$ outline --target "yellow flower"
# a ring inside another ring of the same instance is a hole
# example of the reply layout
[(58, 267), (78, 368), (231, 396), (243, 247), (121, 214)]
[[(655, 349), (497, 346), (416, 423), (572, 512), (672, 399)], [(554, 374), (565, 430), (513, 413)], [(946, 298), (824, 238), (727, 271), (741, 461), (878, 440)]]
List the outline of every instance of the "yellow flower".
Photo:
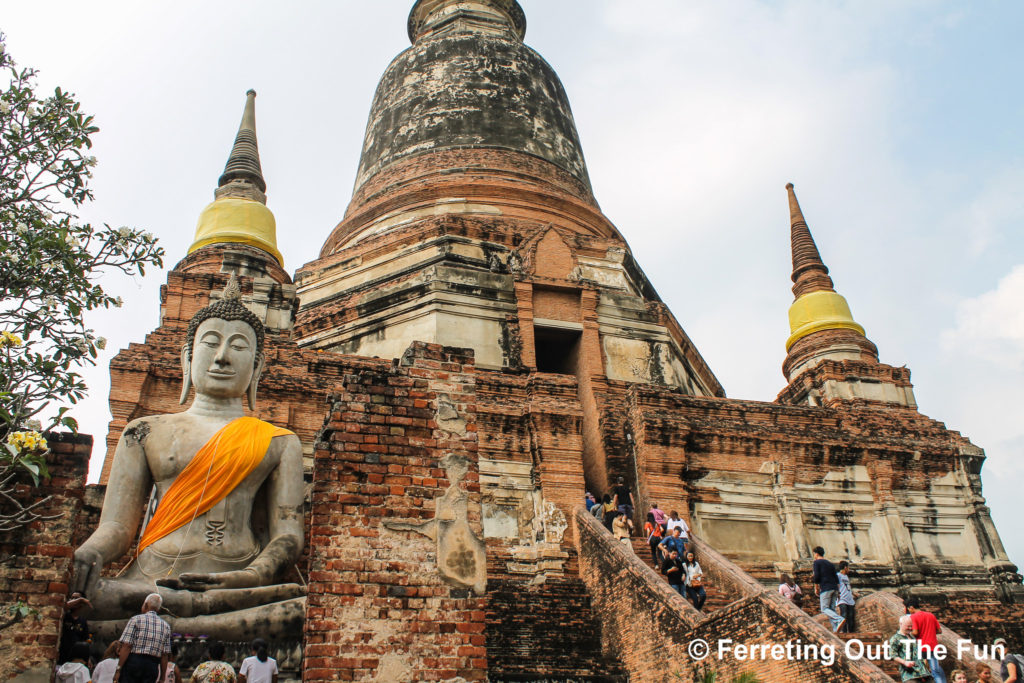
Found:
[(23, 340), (19, 336), (7, 331), (0, 331), (0, 348), (15, 347), (19, 347), (23, 344)]
[(39, 432), (33, 431), (21, 431), (9, 433), (7, 443), (22, 453), (39, 451), (47, 449), (47, 444), (45, 439)]

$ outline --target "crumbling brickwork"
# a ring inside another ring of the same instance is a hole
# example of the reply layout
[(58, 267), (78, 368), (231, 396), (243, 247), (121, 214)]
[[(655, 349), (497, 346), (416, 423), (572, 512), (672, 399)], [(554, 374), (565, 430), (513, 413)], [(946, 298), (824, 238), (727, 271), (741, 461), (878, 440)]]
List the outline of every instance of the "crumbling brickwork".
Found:
[[(58, 650), (64, 601), (70, 590), (73, 546), (83, 504), (85, 480), (93, 439), (86, 435), (52, 434), (47, 437), (50, 451), (46, 462), (52, 476), (34, 488), (28, 480), (19, 486), (17, 494), (24, 500), (49, 499), (38, 511), (41, 515), (55, 518), (36, 521), (26, 527), (0, 535), (0, 606), (5, 608), (21, 601), (38, 613), (0, 631), (0, 680), (49, 681)], [(5, 622), (9, 615), (5, 612), (0, 620)]]
[[(346, 368), (331, 399), (331, 412), (318, 444), (314, 463), (310, 574), (305, 640), (304, 682), (364, 679), (445, 681), (458, 677), (478, 682), (486, 678), (485, 599), (471, 587), (444, 581), (438, 565), (480, 561), (461, 547), (448, 554), (438, 540), (446, 524), (458, 522), (439, 518), (439, 502), (451, 486), (460, 486), (468, 496), (467, 521), (477, 536), (482, 534), (476, 453), (475, 386), (472, 358), (455, 350), (415, 344), (400, 365), (383, 362), (354, 362)], [(463, 458), (468, 470), (461, 483), (452, 479), (446, 458)]]

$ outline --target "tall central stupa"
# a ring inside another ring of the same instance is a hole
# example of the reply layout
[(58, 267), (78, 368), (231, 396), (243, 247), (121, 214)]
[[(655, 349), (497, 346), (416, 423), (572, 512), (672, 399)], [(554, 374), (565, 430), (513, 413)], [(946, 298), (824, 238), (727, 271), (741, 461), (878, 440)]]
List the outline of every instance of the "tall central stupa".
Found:
[(413, 339), (473, 348), (480, 368), (535, 369), (671, 385), (695, 395), (720, 395), (721, 387), (634, 261), (622, 236), (600, 210), (592, 192), (582, 150), (565, 90), (551, 66), (523, 42), (527, 20), (515, 1), (424, 0), (415, 4), (408, 22), (412, 46), (395, 58), (382, 77), (371, 110), (353, 196), (345, 217), (325, 242), (319, 259), (301, 268), (296, 279), (301, 301), (296, 330), (300, 346), (382, 357), (399, 356)]

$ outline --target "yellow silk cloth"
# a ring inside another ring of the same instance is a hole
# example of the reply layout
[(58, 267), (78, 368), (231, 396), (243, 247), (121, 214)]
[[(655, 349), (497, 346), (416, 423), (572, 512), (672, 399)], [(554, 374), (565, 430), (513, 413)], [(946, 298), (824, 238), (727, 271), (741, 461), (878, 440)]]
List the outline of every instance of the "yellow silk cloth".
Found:
[(273, 437), (294, 433), (256, 418), (242, 416), (224, 426), (201, 448), (167, 490), (146, 528), (138, 547), (138, 552), (210, 510), (240, 484), (262, 461)]

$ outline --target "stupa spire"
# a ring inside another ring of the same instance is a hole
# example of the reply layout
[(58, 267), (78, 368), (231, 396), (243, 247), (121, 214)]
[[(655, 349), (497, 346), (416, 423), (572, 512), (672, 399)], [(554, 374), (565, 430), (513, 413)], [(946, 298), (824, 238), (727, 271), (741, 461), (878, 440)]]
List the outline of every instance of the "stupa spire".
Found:
[(283, 258), (276, 243), (276, 222), (272, 213), (266, 206), (266, 184), (263, 177), (259, 158), (255, 126), (255, 91), (249, 89), (241, 122), (228, 160), (215, 193), (215, 200), (202, 211), (196, 228), (195, 239), (189, 250), (189, 254), (208, 246), (220, 244), (242, 244), (264, 250), (283, 266)]
[(506, 34), (520, 41), (525, 37), (526, 21), (524, 12), (516, 0), (418, 0), (410, 12), (408, 23), (408, 34), (411, 42), (415, 43), (426, 36), (448, 33), (478, 32), (483, 33)]
[(793, 269), (792, 276), (795, 299), (789, 311), (791, 335), (787, 341), (787, 350), (791, 349), (796, 342), (812, 334), (826, 330), (848, 330), (863, 338), (864, 330), (853, 318), (845, 298), (837, 293), (809, 229), (796, 196), (793, 184), (788, 182), (787, 186), (791, 223), (791, 242)]
[(223, 173), (220, 177), (218, 186), (222, 187), (234, 180), (241, 180), (250, 182), (259, 188), (260, 192), (266, 192), (266, 183), (263, 177), (259, 156), (255, 122), (255, 103), (256, 91), (251, 89), (246, 92), (247, 99), (238, 131), (230, 154)]
[(788, 197), (791, 220), (791, 241), (793, 270), (791, 278), (794, 283), (793, 290), (796, 297), (814, 291), (834, 291), (834, 284), (828, 275), (829, 271), (822, 258), (807, 224), (795, 193), (794, 184), (789, 182), (786, 186)]

